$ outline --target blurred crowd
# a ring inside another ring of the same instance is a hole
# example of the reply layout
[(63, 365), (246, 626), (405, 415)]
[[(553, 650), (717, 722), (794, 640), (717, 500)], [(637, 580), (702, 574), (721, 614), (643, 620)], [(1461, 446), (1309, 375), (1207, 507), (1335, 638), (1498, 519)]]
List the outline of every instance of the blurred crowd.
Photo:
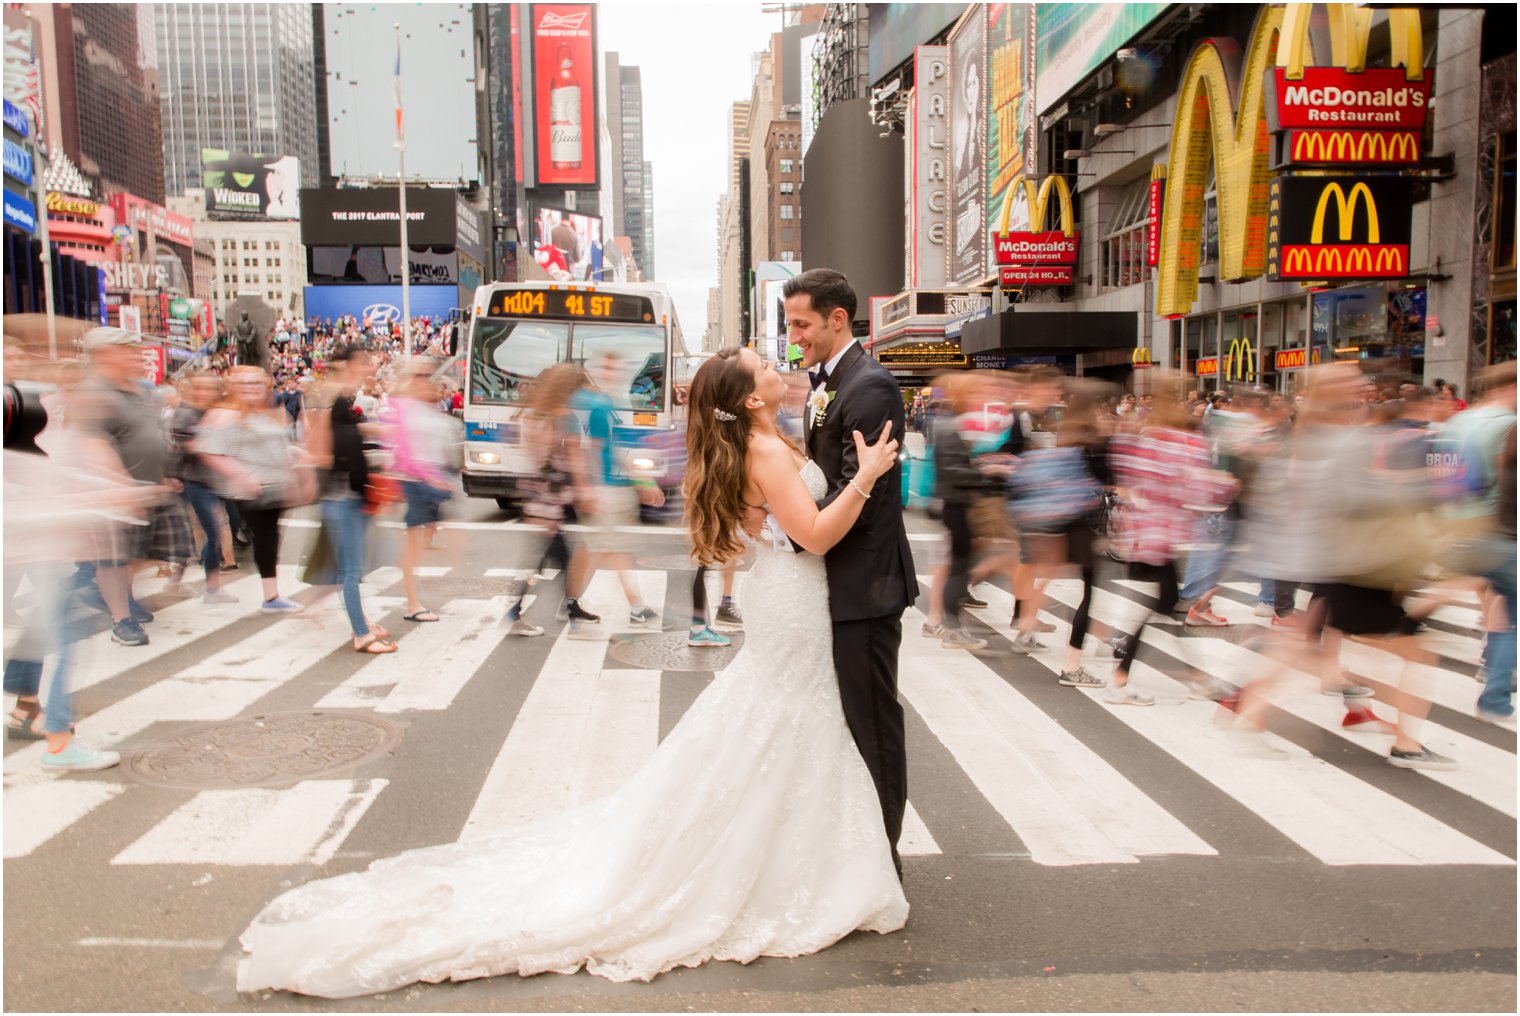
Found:
[[(926, 436), (934, 478), (931, 509), (946, 530), (923, 635), (950, 649), (978, 650), (987, 644), (965, 625), (965, 612), (988, 607), (973, 592), (976, 582), (1003, 572), (1014, 590), (1012, 651), (1022, 655), (1054, 652), (1041, 637), (1057, 627), (1038, 618), (1051, 577), (1074, 576), (1082, 583), (1058, 675), (1060, 685), (1092, 688), (1114, 707), (1154, 704), (1131, 673), (1146, 625), (1175, 613), (1192, 629), (1227, 626), (1218, 594), (1227, 580), (1255, 590), (1254, 614), (1266, 624), (1253, 646), (1268, 664), (1260, 673), (1213, 674), (1155, 657), (1156, 668), (1216, 703), (1253, 754), (1280, 754), (1261, 733), (1271, 697), (1290, 689), (1294, 675), (1312, 675), (1322, 691), (1345, 699), (1344, 727), (1391, 732), (1390, 763), (1407, 768), (1450, 769), (1457, 765), (1419, 740), (1430, 699), (1427, 668), (1437, 657), (1420, 643), (1427, 617), (1476, 593), (1486, 635), (1475, 713), (1478, 719), (1514, 729), (1516, 364), (1509, 361), (1482, 373), (1478, 401), (1469, 407), (1451, 385), (1378, 384), (1353, 363), (1310, 367), (1293, 397), (1246, 385), (1201, 396), (1186, 376), (1147, 371), (1132, 395), (1043, 366), (1010, 373), (971, 371), (942, 379), (942, 398), (914, 405), (910, 425)], [(1110, 627), (1093, 618), (1093, 594), (1102, 566), (1155, 592), (1154, 607)], [(1341, 648), (1345, 640), (1375, 645), (1402, 663), (1396, 672), (1356, 676), (1343, 667)], [(1111, 676), (1101, 677), (1083, 664), (1084, 650), (1114, 659)], [(1398, 715), (1389, 723), (1370, 708), (1374, 697), (1388, 700)]]
[[(208, 610), (240, 600), (226, 586), (241, 570), (239, 550), (248, 551), (259, 578), (259, 610), (271, 614), (295, 614), (330, 592), (339, 593), (357, 653), (380, 654), (397, 651), (390, 633), (367, 617), (359, 590), (370, 518), (394, 503), (404, 511), (405, 537), (399, 558), (410, 623), (438, 620), (420, 599), (415, 569), (434, 538), (444, 505), (458, 492), (464, 440), (452, 388), (437, 381), (438, 361), (425, 356), (403, 357), (381, 336), (345, 346), (353, 322), (342, 322), (273, 344), (274, 372), (249, 364), (192, 370), (162, 387), (145, 380), (141, 335), (116, 328), (96, 328), (82, 337), (83, 359), (57, 363), (43, 405), (48, 420), (34, 441), (41, 454), (5, 451), (6, 617), (18, 621), (17, 596), (26, 585), (25, 628), (5, 664), (5, 690), (17, 699), (6, 720), (10, 736), (47, 739), (43, 767), (62, 770), (100, 769), (117, 763), (118, 756), (72, 737), (72, 650), (94, 610), (108, 614), (112, 641), (128, 647), (149, 645), (154, 615), (132, 593), (143, 570), (158, 567), (169, 596), (199, 597)], [(322, 523), (301, 579), (319, 592), (301, 604), (282, 595), (278, 562), (285, 511), (317, 502)]]

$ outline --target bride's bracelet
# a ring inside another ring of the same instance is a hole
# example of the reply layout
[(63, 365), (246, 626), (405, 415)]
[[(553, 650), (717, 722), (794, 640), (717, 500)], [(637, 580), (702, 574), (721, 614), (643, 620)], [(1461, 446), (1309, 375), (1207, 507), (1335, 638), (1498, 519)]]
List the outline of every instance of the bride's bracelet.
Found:
[(854, 489), (856, 493), (860, 495), (864, 499), (869, 500), (871, 495), (859, 486), (854, 479), (848, 481), (850, 487)]

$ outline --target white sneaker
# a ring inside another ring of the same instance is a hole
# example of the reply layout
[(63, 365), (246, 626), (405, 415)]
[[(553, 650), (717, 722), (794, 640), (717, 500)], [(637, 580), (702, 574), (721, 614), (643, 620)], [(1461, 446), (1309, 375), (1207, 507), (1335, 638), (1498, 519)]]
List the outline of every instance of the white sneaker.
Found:
[(542, 636), (545, 632), (544, 628), (526, 621), (525, 619), (519, 618), (513, 622), (508, 634), (512, 636), (531, 637)]
[(1275, 613), (1274, 604), (1263, 602), (1259, 602), (1254, 605), (1253, 612), (1256, 617), (1272, 617)]
[(1134, 687), (1132, 682), (1121, 685), (1111, 683), (1106, 686), (1102, 694), (1103, 701), (1112, 705), (1154, 706), (1154, 698), (1139, 692)]
[(1033, 634), (1021, 632), (1012, 639), (1010, 644), (1011, 650), (1015, 653), (1025, 655), (1048, 652), (1048, 646), (1037, 639)]
[(1481, 710), (1477, 710), (1474, 717), (1482, 722), (1490, 724), (1512, 732), (1517, 731), (1517, 716), (1513, 713), (1506, 715), (1496, 714)]

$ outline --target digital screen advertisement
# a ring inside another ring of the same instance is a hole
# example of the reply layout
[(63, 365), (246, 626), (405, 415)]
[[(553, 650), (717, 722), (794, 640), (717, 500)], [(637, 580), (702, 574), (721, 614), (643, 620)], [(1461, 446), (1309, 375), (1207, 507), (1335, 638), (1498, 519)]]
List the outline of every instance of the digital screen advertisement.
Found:
[(601, 218), (555, 208), (540, 207), (534, 210), (533, 256), (536, 262), (556, 281), (599, 281), (603, 262), (603, 223)]
[(598, 184), (597, 107), (598, 83), (594, 4), (558, 4), (531, 6), (537, 183), (543, 185), (595, 188)]

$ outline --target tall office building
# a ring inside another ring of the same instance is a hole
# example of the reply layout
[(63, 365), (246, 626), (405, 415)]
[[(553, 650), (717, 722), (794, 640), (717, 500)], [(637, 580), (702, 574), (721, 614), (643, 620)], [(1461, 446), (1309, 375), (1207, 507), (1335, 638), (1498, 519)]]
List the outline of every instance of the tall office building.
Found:
[(316, 110), (313, 92), (313, 28), (311, 12), (306, 5), (276, 3), (154, 4), (159, 76), (166, 194), (176, 197), (201, 186), (201, 150), (205, 148), (299, 158), (302, 186), (317, 185)]
[(611, 136), (612, 164), (619, 177), (612, 189), (613, 203), (612, 216), (608, 225), (613, 235), (624, 235), (630, 237), (632, 253), (645, 279), (654, 279), (653, 202), (651, 164), (643, 160), (643, 113), (640, 68), (621, 65), (617, 53), (609, 51), (605, 57), (606, 121)]
[(58, 69), (58, 105), (62, 112), (61, 134), (64, 151), (103, 197), (125, 192), (161, 204), (165, 195), (152, 6), (147, 5), (59, 3), (53, 6)]

